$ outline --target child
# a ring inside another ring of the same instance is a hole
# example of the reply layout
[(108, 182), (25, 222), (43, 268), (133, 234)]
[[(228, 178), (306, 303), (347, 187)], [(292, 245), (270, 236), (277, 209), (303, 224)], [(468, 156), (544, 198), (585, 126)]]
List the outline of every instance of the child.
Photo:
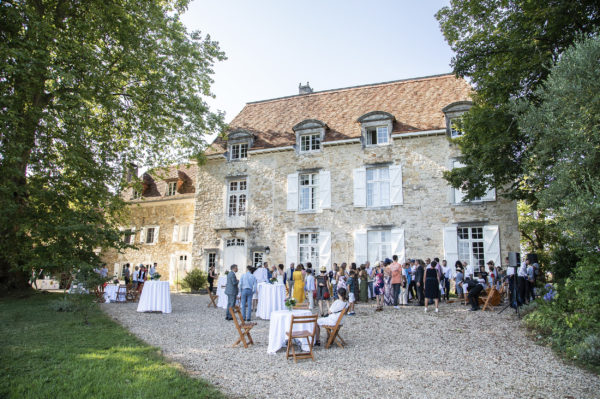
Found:
[(347, 281), (347, 285), (349, 301), (349, 310), (348, 315), (355, 315), (354, 309), (354, 305), (355, 301), (356, 300), (354, 290), (355, 292), (355, 285), (357, 284), (356, 279), (356, 271), (354, 270), (350, 270), (349, 277)]

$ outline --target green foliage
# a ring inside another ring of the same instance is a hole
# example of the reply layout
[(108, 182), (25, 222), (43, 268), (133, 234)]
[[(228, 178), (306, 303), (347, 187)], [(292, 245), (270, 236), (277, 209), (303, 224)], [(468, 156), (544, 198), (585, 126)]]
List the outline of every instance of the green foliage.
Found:
[[(59, 312), (74, 312), (76, 309), (76, 303), (69, 297), (65, 295), (61, 298), (50, 302), (49, 305), (50, 309)], [(79, 295), (78, 293), (73, 295)]]
[(600, 335), (593, 334), (586, 337), (584, 341), (580, 345), (576, 347), (575, 352), (578, 359), (583, 363), (588, 364), (597, 368), (600, 368)]
[(189, 2), (185, 0), (110, 1), (92, 0), (83, 2), (30, 0), (0, 3), (0, 288), (24, 286), (33, 268), (59, 273), (83, 265), (98, 265), (97, 248), (125, 248), (118, 227), (125, 219), (124, 203), (118, 193), (127, 185), (141, 183), (126, 181), (126, 173), (130, 163), (146, 166), (171, 163), (175, 160), (201, 158), (206, 144), (205, 135), (219, 130), (224, 116), (209, 111), (205, 98), (211, 96), (210, 88), (213, 62), (225, 59), (216, 42), (198, 32), (187, 32), (179, 17)]
[(442, 8), (437, 14), (443, 34), (456, 55), (452, 61), (454, 72), (459, 76), (469, 78), (476, 90), (473, 108), (464, 115), (461, 128), (466, 134), (457, 141), (464, 157), (461, 161), (467, 166), (449, 171), (445, 176), (454, 187), (464, 186), (468, 191), (467, 198), (471, 199), (482, 195), (488, 186), (507, 187), (510, 197), (525, 199), (533, 205), (537, 204), (535, 194), (544, 184), (530, 175), (530, 149), (538, 144), (537, 137), (519, 129), (514, 108), (510, 106), (510, 100), (516, 98), (536, 99), (535, 90), (543, 84), (554, 62), (558, 60), (563, 52), (581, 36), (593, 36), (598, 33), (600, 25), (600, 3), (593, 0), (564, 0), (549, 2), (521, 0), (451, 0), (449, 7)]
[(208, 275), (204, 272), (199, 269), (193, 269), (188, 273), (182, 281), (182, 287), (185, 289), (189, 289), (192, 291), (198, 291), (206, 286), (207, 282)]
[(558, 241), (560, 234), (557, 225), (556, 216), (540, 210), (534, 210), (532, 206), (524, 201), (519, 201), (517, 206), (519, 215), (519, 230), (521, 234), (521, 247), (524, 253), (534, 253), (538, 254), (539, 262), (543, 272), (550, 270), (555, 274), (555, 270), (549, 269), (553, 248), (553, 244)]
[(3, 375), (0, 379), (0, 397), (30, 399), (45, 398), (181, 398), (223, 398), (222, 394), (203, 380), (186, 375), (178, 366), (167, 361), (156, 348), (151, 347), (135, 337), (105, 314), (96, 305), (90, 313), (90, 325), (82, 324), (77, 314), (66, 312), (47, 312), (49, 305), (59, 294), (36, 294), (24, 299), (0, 298), (0, 334), (3, 338), (0, 360)]

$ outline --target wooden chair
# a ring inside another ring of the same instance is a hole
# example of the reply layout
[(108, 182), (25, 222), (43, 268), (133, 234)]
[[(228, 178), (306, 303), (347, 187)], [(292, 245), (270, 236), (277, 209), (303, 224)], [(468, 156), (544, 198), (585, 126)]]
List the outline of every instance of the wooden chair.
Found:
[(117, 287), (116, 298), (116, 302), (118, 302), (125, 303), (127, 300), (127, 289), (126, 285), (121, 284)]
[(499, 291), (494, 287), (492, 287), (485, 300), (482, 310), (492, 310), (492, 306), (497, 306), (500, 304), (501, 300), (501, 295)]
[[(297, 359), (310, 358), (314, 361), (313, 347), (315, 339), (317, 319), (319, 315), (301, 316), (292, 315), (289, 331), (286, 332), (287, 340), (287, 344), (286, 359), (293, 357), (295, 363), (297, 363)], [(304, 352), (296, 353), (295, 346), (293, 342), (294, 339), (306, 339), (309, 346), (309, 352)], [(313, 325), (312, 331), (310, 330), (306, 330), (294, 331), (294, 325), (299, 324), (304, 324), (312, 323)], [(291, 354), (289, 353), (291, 348)]]
[(327, 349), (335, 342), (339, 347), (343, 348), (346, 344), (342, 337), (339, 335), (339, 331), (342, 326), (342, 321), (347, 312), (349, 308), (348, 305), (341, 313), (338, 318), (337, 322), (335, 326), (325, 326), (327, 325), (322, 326), (327, 332), (327, 341), (325, 347)]
[(295, 304), (297, 305), (293, 306), (293, 309), (299, 309), (308, 310), (309, 308), (309, 303), (307, 302), (302, 302), (304, 303)]
[(104, 287), (101, 285), (96, 287), (94, 292), (95, 296), (94, 302), (104, 303), (105, 302), (104, 293)]
[(128, 300), (130, 300), (132, 302), (138, 302), (139, 300), (139, 298), (143, 289), (143, 283), (137, 285), (136, 289), (129, 291), (127, 295), (128, 295)]
[(216, 295), (209, 291), (208, 293), (210, 301), (207, 307), (211, 307), (211, 305), (216, 308), (217, 308), (217, 303), (218, 295)]
[(230, 314), (231, 314), (235, 325), (240, 337), (233, 345), (232, 347), (237, 346), (241, 341), (246, 349), (249, 344), (254, 344), (254, 343), (250, 334), (250, 330), (258, 323), (252, 322), (246, 322), (243, 320), (241, 312), (239, 306), (229, 307)]

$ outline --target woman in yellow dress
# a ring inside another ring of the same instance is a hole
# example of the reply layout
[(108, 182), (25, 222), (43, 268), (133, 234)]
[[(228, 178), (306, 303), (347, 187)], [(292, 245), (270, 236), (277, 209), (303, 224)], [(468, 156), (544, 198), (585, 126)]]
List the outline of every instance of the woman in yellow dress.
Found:
[(295, 269), (293, 274), (294, 284), (293, 292), (293, 296), (297, 304), (305, 303), (305, 293), (304, 289), (305, 283), (305, 276), (303, 264), (299, 264)]

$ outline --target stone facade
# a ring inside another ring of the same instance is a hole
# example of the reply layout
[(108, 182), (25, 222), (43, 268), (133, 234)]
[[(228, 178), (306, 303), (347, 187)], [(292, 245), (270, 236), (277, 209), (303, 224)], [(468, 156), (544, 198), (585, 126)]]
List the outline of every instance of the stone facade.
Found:
[[(405, 136), (395, 135), (391, 146), (365, 147), (358, 141), (325, 145), (317, 152), (302, 155), (291, 149), (276, 149), (260, 152), (250, 152), (247, 160), (233, 162), (216, 156), (199, 169), (199, 181), (203, 183), (197, 186), (194, 248), (193, 253), (194, 267), (206, 268), (208, 252), (216, 252), (218, 268), (222, 270), (228, 267), (223, 256), (227, 239), (233, 237), (246, 239), (246, 263), (251, 264), (252, 251), (262, 251), (268, 246), (271, 253), (264, 259), (273, 264), (286, 263), (286, 234), (290, 232), (331, 232), (331, 249), (330, 264), (356, 261), (355, 232), (375, 229), (398, 228), (403, 230), (405, 258), (444, 257), (444, 228), (448, 226), (469, 225), (498, 225), (502, 260), (511, 251), (519, 251), (519, 239), (516, 204), (499, 196), (495, 201), (454, 205), (452, 191), (441, 175), (459, 154), (457, 146), (448, 139), (445, 130), (434, 132)], [(390, 164), (401, 165), (403, 204), (374, 209), (353, 206), (353, 170), (363, 165)], [(331, 190), (331, 208), (306, 213), (287, 210), (287, 175), (304, 170), (324, 170), (330, 172)], [(243, 228), (216, 229), (215, 219), (226, 219), (227, 181), (245, 176), (248, 186), (247, 221)]]

